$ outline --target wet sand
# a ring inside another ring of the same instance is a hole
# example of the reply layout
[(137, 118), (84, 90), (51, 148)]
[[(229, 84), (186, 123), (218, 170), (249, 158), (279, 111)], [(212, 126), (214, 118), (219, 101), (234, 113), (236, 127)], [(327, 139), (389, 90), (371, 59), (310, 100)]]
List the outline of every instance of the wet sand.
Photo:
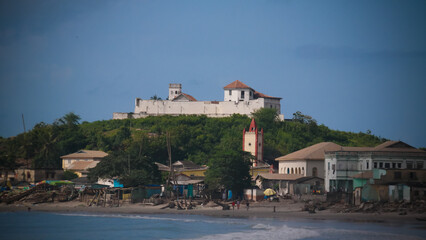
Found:
[(337, 210), (332, 208), (314, 213), (309, 213), (301, 210), (303, 203), (297, 203), (283, 202), (277, 203), (263, 202), (251, 204), (248, 211), (245, 205), (241, 205), (239, 209), (231, 210), (224, 210), (219, 206), (212, 207), (202, 206), (198, 206), (194, 209), (188, 210), (182, 210), (166, 208), (167, 209), (160, 209), (168, 205), (165, 204), (154, 206), (139, 204), (130, 204), (126, 203), (119, 207), (107, 207), (93, 206), (89, 207), (85, 203), (76, 201), (60, 203), (62, 202), (36, 204), (26, 203), (17, 203), (8, 205), (4, 204), (0, 204), (0, 212), (33, 211), (68, 213), (83, 213), (106, 214), (161, 214), (202, 215), (216, 217), (249, 218), (264, 218), (275, 219), (283, 221), (290, 220), (325, 220), (380, 223), (389, 224), (415, 224), (421, 228), (426, 229), (426, 221), (419, 221), (418, 218), (426, 219), (426, 214), (419, 214), (409, 213), (406, 215), (399, 215), (397, 212), (393, 213), (338, 213)]

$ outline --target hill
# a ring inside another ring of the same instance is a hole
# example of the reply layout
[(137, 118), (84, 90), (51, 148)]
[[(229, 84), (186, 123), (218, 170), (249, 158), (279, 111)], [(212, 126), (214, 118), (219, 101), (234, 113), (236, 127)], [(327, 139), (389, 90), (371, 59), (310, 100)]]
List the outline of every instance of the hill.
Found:
[[(143, 158), (149, 162), (167, 163), (168, 159), (166, 133), (170, 133), (172, 160), (189, 160), (199, 164), (207, 164), (210, 157), (220, 149), (226, 149), (241, 150), (243, 128), (248, 128), (251, 120), (247, 116), (235, 115), (223, 118), (208, 118), (204, 116), (164, 116), (150, 117), (138, 119), (112, 120), (79, 123), (79, 116), (70, 113), (50, 124), (39, 123), (30, 132), (6, 139), (0, 138), (1, 165), (2, 169), (16, 167), (19, 159), (33, 159), (33, 167), (47, 167), (56, 168), (61, 167), (60, 156), (74, 152), (80, 149), (101, 150), (109, 153), (113, 156), (122, 155), (128, 156), (127, 162)], [(291, 121), (276, 121), (276, 114), (274, 110), (268, 109), (262, 109), (253, 115), (259, 128), (264, 128), (264, 149), (266, 162), (274, 163), (274, 158), (290, 153), (319, 142), (328, 141), (344, 146), (375, 146), (386, 140), (367, 133), (356, 133), (332, 130), (323, 125), (319, 125), (310, 116), (297, 112)]]

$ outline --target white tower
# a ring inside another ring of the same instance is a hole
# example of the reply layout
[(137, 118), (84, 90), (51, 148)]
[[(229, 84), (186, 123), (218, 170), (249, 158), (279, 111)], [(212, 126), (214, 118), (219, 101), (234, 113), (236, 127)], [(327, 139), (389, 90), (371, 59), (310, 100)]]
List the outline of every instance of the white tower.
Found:
[(182, 90), (182, 85), (180, 84), (169, 84), (169, 98), (167, 99), (172, 100), (173, 100), (173, 99), (181, 94)]

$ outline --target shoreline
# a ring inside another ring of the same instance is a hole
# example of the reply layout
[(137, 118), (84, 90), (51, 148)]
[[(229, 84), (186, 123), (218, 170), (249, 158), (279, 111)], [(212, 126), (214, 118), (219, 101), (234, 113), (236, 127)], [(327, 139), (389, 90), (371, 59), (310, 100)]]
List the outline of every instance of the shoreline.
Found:
[(222, 210), (221, 207), (204, 207), (198, 206), (194, 209), (188, 210), (167, 209), (160, 209), (166, 205), (149, 206), (140, 204), (125, 204), (119, 207), (103, 207), (95, 206), (89, 207), (80, 202), (75, 202), (34, 204), (24, 203), (7, 205), (5, 204), (0, 204), (0, 212), (28, 212), (30, 207), (30, 212), (68, 213), (90, 213), (102, 215), (105, 214), (126, 214), (149, 215), (162, 215), (166, 214), (173, 215), (197, 215), (222, 218), (237, 218), (260, 219), (271, 219), (281, 221), (301, 221), (305, 220), (320, 221), (339, 221), (363, 223), (369, 223), (399, 225), (403, 224), (414, 225), (421, 229), (426, 229), (426, 221), (419, 221), (418, 218), (425, 219), (426, 214), (422, 214), (410, 213), (406, 215), (398, 215), (398, 213), (342, 213), (334, 212), (330, 209), (309, 213), (300, 209), (297, 204), (288, 206), (277, 204), (275, 207), (277, 212), (273, 212), (274, 205), (267, 205), (257, 204), (248, 210), (244, 206), (237, 210)]

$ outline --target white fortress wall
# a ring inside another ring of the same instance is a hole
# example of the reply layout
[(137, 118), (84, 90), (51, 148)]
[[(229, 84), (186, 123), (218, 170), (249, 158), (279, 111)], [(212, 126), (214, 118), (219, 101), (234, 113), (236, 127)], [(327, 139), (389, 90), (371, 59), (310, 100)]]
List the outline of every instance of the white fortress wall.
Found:
[(237, 114), (250, 115), (254, 111), (261, 108), (265, 107), (265, 103), (264, 99), (259, 99), (247, 101), (231, 102), (203, 101), (194, 101), (192, 102), (182, 101), (145, 100), (137, 99), (137, 103), (135, 106), (135, 113), (141, 113), (149, 115), (163, 115), (167, 114), (174, 115), (186, 114), (191, 115), (197, 114), (210, 115), (228, 115)]
[[(135, 101), (135, 109), (134, 113), (113, 113), (113, 119), (118, 119), (139, 118), (148, 116), (169, 115), (205, 115), (209, 117), (223, 117), (230, 116), (233, 114), (250, 115), (255, 111), (261, 108), (275, 108), (280, 113), (280, 103), (279, 99), (273, 99), (263, 98), (247, 101), (240, 101), (236, 102), (230, 101), (225, 102), (211, 101), (180, 101), (158, 100), (144, 100), (137, 98)], [(282, 121), (285, 117), (280, 114), (279, 117)]]

